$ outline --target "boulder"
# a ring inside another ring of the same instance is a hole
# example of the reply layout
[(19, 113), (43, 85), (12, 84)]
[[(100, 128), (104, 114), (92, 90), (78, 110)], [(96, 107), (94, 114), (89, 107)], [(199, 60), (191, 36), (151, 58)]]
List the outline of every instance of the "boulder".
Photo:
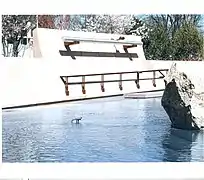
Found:
[(170, 119), (172, 124), (172, 127), (175, 128), (187, 130), (199, 130), (204, 129), (204, 94), (203, 92), (197, 93), (195, 92), (196, 84), (193, 84), (187, 75), (183, 72), (179, 72), (176, 66), (176, 63), (173, 63), (173, 64), (167, 73), (167, 74), (164, 80), (166, 86), (161, 100), (161, 103), (163, 107)]

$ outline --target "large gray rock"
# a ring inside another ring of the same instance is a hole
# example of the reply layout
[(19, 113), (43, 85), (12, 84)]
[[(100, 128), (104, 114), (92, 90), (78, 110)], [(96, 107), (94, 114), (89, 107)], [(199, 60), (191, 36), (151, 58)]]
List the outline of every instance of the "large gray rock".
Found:
[(172, 123), (172, 127), (180, 129), (191, 130), (200, 130), (204, 128), (204, 94), (202, 93), (195, 93), (194, 89), (196, 88), (196, 85), (194, 85), (185, 73), (177, 71), (176, 64), (175, 62), (169, 70), (166, 76), (164, 82), (165, 80), (166, 85), (162, 98), (161, 103), (164, 109), (168, 115)]

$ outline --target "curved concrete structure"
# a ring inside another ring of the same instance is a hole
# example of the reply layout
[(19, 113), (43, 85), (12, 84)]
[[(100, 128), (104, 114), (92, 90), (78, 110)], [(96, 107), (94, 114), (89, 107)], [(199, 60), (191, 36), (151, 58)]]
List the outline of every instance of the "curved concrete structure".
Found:
[[(36, 28), (33, 33), (34, 33), (33, 42), (33, 57), (38, 58), (43, 58), (41, 57), (50, 58), (57, 58), (62, 57), (59, 52), (59, 50), (63, 50), (66, 51), (66, 49), (64, 45), (63, 37), (77, 37), (83, 39), (83, 38), (97, 40), (106, 40), (117, 39), (122, 36), (125, 38), (125, 41), (130, 41), (141, 42), (141, 37), (139, 36), (128, 35), (112, 34), (98, 33), (88, 32), (72, 31), (60, 30), (52, 29), (40, 28)], [(120, 52), (124, 52), (123, 47), (122, 49), (122, 44), (117, 45), (106, 43), (100, 43), (80, 42), (80, 44), (75, 45), (71, 46), (71, 48), (74, 52), (74, 50), (81, 51), (81, 50), (91, 52), (97, 51), (102, 52), (114, 52), (116, 51), (115, 46)], [(144, 60), (145, 58), (143, 50), (142, 43), (139, 46), (129, 49), (130, 52), (137, 52), (140, 60)], [(64, 57), (64, 58), (72, 60), (72, 58), (70, 57)], [(96, 57), (89, 57), (89, 59), (96, 59)], [(112, 57), (110, 58), (105, 58), (106, 60), (110, 59), (114, 59)], [(84, 57), (79, 57), (81, 58), (76, 58), (79, 59), (84, 59)]]

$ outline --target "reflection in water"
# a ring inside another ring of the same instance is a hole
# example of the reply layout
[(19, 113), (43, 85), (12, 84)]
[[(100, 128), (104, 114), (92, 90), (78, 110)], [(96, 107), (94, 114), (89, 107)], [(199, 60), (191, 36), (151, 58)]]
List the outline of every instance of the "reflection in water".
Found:
[(82, 123), (76, 124), (78, 123), (71, 123), (72, 128), (81, 128), (82, 127)]
[[(164, 156), (164, 161), (181, 162), (188, 162), (192, 161), (192, 151), (196, 150), (196, 156), (200, 158), (196, 159), (198, 161), (203, 161), (204, 150), (202, 146), (203, 146), (203, 132), (193, 131), (188, 131), (177, 129), (170, 129), (169, 133), (167, 134), (163, 141), (163, 147), (165, 151)], [(195, 146), (197, 145), (196, 149), (195, 150)]]
[[(3, 141), (3, 162), (150, 162), (173, 161), (203, 161), (203, 133), (196, 134), (188, 132), (184, 132), (171, 129), (169, 120), (166, 114), (160, 104), (160, 99), (131, 100), (127, 99), (114, 98), (108, 99), (88, 101), (51, 106), (13, 110), (3, 112), (3, 129), (2, 133)], [(78, 124), (71, 123), (72, 118), (83, 117), (82, 121)]]

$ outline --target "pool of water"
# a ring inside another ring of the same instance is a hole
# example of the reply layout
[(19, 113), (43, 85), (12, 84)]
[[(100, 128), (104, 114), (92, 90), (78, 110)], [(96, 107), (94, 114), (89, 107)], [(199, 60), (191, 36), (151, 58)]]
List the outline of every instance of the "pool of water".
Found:
[[(180, 130), (172, 129), (170, 122), (166, 114), (160, 104), (160, 99), (146, 99), (142, 100), (115, 98), (105, 99), (87, 101), (51, 106), (38, 107), (3, 111), (3, 132), (2, 130), (3, 142), (2, 147), (3, 153), (2, 157), (3, 162), (157, 162), (170, 161), (177, 162), (204, 161), (204, 136), (203, 132), (198, 133)], [(72, 124), (71, 120), (76, 117), (82, 117), (81, 124)]]

